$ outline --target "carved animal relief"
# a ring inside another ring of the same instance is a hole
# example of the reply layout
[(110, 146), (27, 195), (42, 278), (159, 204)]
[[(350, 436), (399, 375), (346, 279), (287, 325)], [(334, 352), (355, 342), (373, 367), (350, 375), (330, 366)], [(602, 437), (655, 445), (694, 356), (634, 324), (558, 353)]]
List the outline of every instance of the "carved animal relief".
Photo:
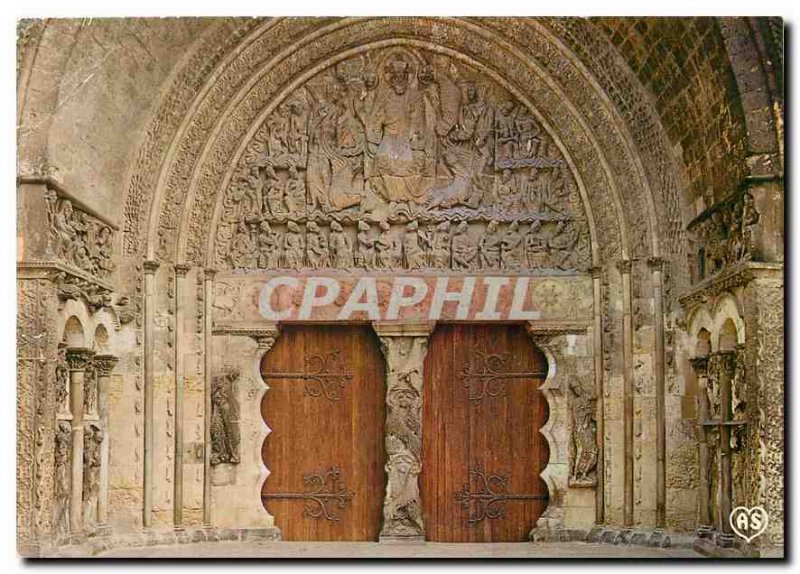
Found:
[(445, 56), (408, 48), (385, 48), (340, 63), (309, 81), (272, 109), (241, 158), (226, 191), (216, 245), (218, 266), (236, 269), (319, 268), (496, 270), (517, 271), (539, 269), (559, 271), (585, 270), (589, 264), (587, 226), (574, 181), (560, 152), (532, 113), (513, 96), (472, 69)]

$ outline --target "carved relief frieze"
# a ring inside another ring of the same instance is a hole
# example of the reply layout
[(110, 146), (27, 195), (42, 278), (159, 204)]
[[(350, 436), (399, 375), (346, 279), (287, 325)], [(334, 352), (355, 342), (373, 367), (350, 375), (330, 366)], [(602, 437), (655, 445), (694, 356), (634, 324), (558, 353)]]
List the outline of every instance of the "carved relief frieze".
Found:
[(274, 109), (248, 144), (224, 195), (222, 220), (217, 231), (217, 265), (234, 269), (273, 268), (453, 269), (458, 270), (585, 270), (590, 263), (588, 229), (574, 179), (559, 151), (528, 109), (504, 90), (454, 60), (410, 47), (377, 49), (345, 61), (309, 80)]
[(722, 270), (752, 259), (753, 253), (753, 229), (760, 219), (752, 195), (746, 191), (738, 192), (707, 210), (686, 227), (693, 237), (693, 243), (696, 247), (694, 254), (693, 277), (694, 283), (715, 275)]
[(101, 459), (101, 448), (104, 432), (97, 423), (89, 423), (85, 424), (84, 438), (83, 461), (83, 501), (84, 525), (91, 526), (96, 523), (97, 515), (97, 505), (100, 483)]
[(47, 205), (48, 237), (47, 250), (50, 256), (81, 269), (94, 276), (103, 279), (107, 278), (115, 269), (113, 250), (115, 231), (104, 221), (82, 209), (72, 200), (58, 193), (55, 189), (49, 187), (45, 190)]

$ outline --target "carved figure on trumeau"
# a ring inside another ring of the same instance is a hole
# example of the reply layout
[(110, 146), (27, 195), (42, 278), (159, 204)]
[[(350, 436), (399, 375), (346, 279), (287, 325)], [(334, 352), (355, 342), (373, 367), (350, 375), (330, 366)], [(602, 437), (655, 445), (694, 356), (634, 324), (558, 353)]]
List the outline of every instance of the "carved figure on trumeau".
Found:
[(53, 522), (56, 532), (60, 534), (67, 533), (69, 526), (69, 497), (71, 490), (71, 467), (70, 460), (72, 448), (72, 434), (70, 420), (58, 420), (56, 425), (54, 463), (55, 467), (55, 475), (54, 518)]
[(570, 484), (577, 486), (594, 486), (597, 480), (596, 473), (598, 454), (596, 431), (597, 426), (596, 417), (596, 397), (593, 389), (589, 389), (589, 383), (582, 382), (574, 376), (569, 382), (570, 398), (570, 412), (571, 426), (570, 449), (572, 457), (570, 471)]
[(424, 536), (424, 531), (419, 494), (418, 477), (421, 470), (422, 420), (422, 367), (427, 349), (427, 339), (423, 337), (402, 337), (380, 336), (381, 348), (387, 361), (387, 413), (386, 418), (387, 490), (384, 502), (384, 523), (380, 536)]
[(333, 267), (341, 269), (347, 269), (354, 267), (354, 261), (352, 249), (352, 241), (344, 231), (342, 226), (339, 222), (334, 220), (330, 225), (329, 245)]
[(239, 462), (238, 404), (235, 398), (235, 385), (239, 378), (239, 372), (234, 369), (229, 369), (223, 374), (214, 376), (212, 383), (211, 442), (211, 464), (216, 465), (226, 463), (235, 464)]
[[(446, 269), (460, 271), (501, 269), (501, 243), (510, 223), (517, 221), (520, 228), (537, 223), (553, 257), (528, 257), (523, 246), (518, 257), (511, 256), (511, 269), (563, 271), (584, 271), (590, 266), (588, 228), (574, 179), (560, 151), (534, 118), (536, 114), (481, 72), (445, 55), (412, 47), (377, 48), (345, 60), (313, 76), (277, 104), (246, 145), (224, 197), (222, 220), (217, 229), (218, 266), (237, 268), (273, 268), (255, 235), (263, 221), (284, 237), (278, 267), (297, 269), (319, 266), (318, 257), (306, 257), (307, 223), (311, 220), (323, 229), (335, 220), (342, 228), (335, 250), (329, 239), (330, 263), (337, 268)], [(459, 238), (459, 256), (454, 258), (448, 236), (446, 247), (441, 225), (467, 223)], [(352, 247), (352, 264), (343, 248), (348, 241)], [(371, 230), (381, 222), (388, 224), (391, 230)], [(303, 258), (296, 257), (299, 243), (303, 242)], [(253, 242), (258, 243), (259, 256), (252, 256)], [(289, 228), (288, 221), (300, 226), (299, 232)], [(287, 237), (293, 246), (285, 253)]]
[(84, 413), (87, 415), (96, 415), (98, 406), (98, 374), (97, 369), (93, 361), (89, 361), (84, 372)]

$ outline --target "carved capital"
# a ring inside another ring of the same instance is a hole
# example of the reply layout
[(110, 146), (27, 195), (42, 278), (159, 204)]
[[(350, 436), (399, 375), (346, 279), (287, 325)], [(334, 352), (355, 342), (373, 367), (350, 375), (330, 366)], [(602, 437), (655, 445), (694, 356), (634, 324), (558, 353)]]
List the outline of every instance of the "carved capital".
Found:
[(280, 334), (280, 330), (276, 328), (274, 331), (267, 331), (253, 335), (252, 336), (257, 342), (259, 351), (261, 354), (265, 354), (271, 350)]
[(624, 259), (616, 262), (616, 265), (620, 273), (625, 274), (630, 274), (632, 269), (632, 265), (633, 261), (630, 259)]
[(213, 280), (217, 274), (218, 270), (214, 268), (205, 268), (204, 271), (205, 279), (209, 280)]
[(666, 262), (666, 260), (660, 257), (650, 257), (647, 261), (648, 266), (651, 270), (656, 271), (662, 271)]
[(698, 376), (704, 376), (707, 374), (708, 366), (708, 356), (699, 356), (692, 358), (689, 360), (693, 369)]
[(87, 367), (94, 356), (94, 351), (86, 348), (75, 348), (71, 349), (68, 349), (66, 353), (66, 361), (70, 371), (84, 371)]
[(94, 357), (94, 364), (97, 370), (98, 376), (102, 377), (109, 376), (114, 369), (119, 360), (118, 357), (108, 354), (99, 354)]
[(602, 278), (603, 271), (603, 267), (601, 266), (594, 266), (589, 269), (589, 271), (593, 279), (600, 278)]
[(143, 263), (143, 267), (145, 274), (152, 275), (157, 271), (160, 265), (159, 261), (151, 260), (145, 260)]
[(184, 263), (179, 263), (174, 266), (174, 269), (176, 277), (185, 277), (191, 268), (191, 265)]

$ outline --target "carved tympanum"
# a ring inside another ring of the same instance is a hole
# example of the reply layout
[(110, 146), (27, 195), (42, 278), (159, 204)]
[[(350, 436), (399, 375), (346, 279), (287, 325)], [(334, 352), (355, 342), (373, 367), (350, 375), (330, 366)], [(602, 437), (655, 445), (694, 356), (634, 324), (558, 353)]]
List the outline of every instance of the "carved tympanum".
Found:
[(238, 380), (240, 375), (236, 369), (231, 369), (220, 375), (215, 376), (212, 383), (211, 398), (212, 403), (211, 422), (211, 464), (216, 465), (225, 463), (234, 464), (239, 462), (238, 404), (235, 398), (235, 384)]
[(218, 265), (236, 268), (318, 268), (500, 270), (583, 270), (589, 266), (588, 232), (576, 185), (563, 157), (530, 110), (503, 89), (463, 63), (419, 49), (396, 47), (378, 49), (342, 62), (310, 79), (273, 109), (246, 147), (226, 191), (217, 239)]

